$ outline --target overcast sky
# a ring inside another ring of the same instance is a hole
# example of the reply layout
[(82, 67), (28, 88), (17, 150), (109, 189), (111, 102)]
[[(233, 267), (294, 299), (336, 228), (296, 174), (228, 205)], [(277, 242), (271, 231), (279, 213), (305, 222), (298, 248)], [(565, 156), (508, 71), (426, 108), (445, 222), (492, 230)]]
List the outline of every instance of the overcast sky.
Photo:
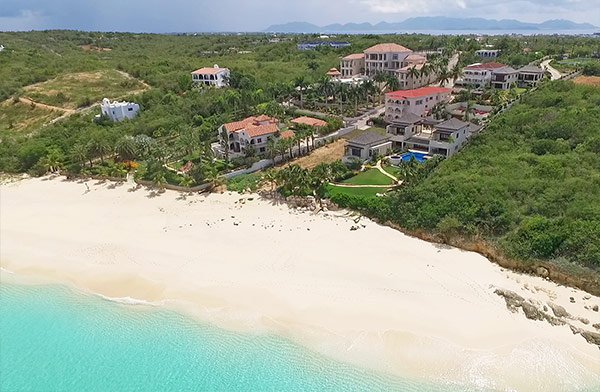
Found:
[(0, 31), (12, 30), (67, 29), (145, 32), (226, 31), (261, 31), (270, 25), (295, 21), (304, 21), (322, 25), (333, 23), (360, 22), (400, 21), (413, 16), (458, 16), (481, 17), (497, 19), (509, 18), (529, 22), (538, 22), (550, 19), (568, 19), (578, 22), (588, 22), (600, 27), (600, 0), (350, 0), (101, 0), (0, 0)]

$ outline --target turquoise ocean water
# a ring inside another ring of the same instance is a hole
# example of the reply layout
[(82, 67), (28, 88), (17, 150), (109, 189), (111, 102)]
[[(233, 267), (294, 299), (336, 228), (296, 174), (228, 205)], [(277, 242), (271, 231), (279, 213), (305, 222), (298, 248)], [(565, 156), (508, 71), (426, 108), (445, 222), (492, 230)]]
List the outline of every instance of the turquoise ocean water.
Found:
[(340, 363), (311, 352), (284, 339), (271, 336), (257, 336), (233, 333), (202, 324), (174, 312), (150, 307), (120, 305), (96, 297), (79, 294), (61, 286), (28, 286), (3, 283), (0, 288), (0, 391), (308, 391), (439, 391), (464, 390), (397, 379)]

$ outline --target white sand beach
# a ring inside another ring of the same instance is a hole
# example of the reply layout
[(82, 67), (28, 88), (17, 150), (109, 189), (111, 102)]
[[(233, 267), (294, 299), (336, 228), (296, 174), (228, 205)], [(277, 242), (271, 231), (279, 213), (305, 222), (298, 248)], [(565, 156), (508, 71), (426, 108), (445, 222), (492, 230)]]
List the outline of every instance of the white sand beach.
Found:
[(528, 320), (520, 309), (515, 313), (508, 310), (504, 298), (493, 292), (498, 288), (515, 292), (541, 309), (550, 302), (563, 307), (572, 316), (564, 319), (581, 330), (600, 332), (591, 325), (600, 322), (600, 313), (593, 310), (600, 298), (541, 279), (504, 270), (480, 255), (422, 241), (362, 218), (358, 230), (351, 231), (355, 217), (346, 211), (319, 213), (301, 212), (261, 199), (258, 195), (220, 194), (188, 196), (169, 191), (152, 198), (148, 189), (133, 190), (131, 184), (100, 183), (92, 180), (86, 183), (44, 178), (2, 184), (0, 194), (0, 242), (1, 280), (21, 278), (31, 281), (64, 283), (84, 291), (134, 304), (144, 301), (172, 307), (221, 327), (253, 333), (277, 333), (334, 358), (398, 375), (504, 391), (561, 391), (600, 388), (600, 350), (566, 325), (554, 326), (546, 321)]

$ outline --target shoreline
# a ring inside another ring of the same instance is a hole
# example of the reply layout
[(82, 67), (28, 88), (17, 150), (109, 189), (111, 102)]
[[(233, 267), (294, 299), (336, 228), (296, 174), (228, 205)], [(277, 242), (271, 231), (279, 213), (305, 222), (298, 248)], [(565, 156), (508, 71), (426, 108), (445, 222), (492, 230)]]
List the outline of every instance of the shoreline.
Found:
[(130, 191), (127, 184), (116, 186), (87, 181), (91, 191), (86, 194), (84, 184), (59, 180), (34, 179), (2, 185), (2, 267), (20, 276), (47, 279), (113, 298), (157, 302), (225, 329), (258, 333), (263, 331), (280, 335), (329, 357), (387, 373), (437, 382), (444, 381), (493, 389), (555, 390), (600, 386), (600, 351), (564, 326), (552, 326), (548, 322), (528, 320), (521, 310), (512, 314), (495, 289), (510, 290), (541, 305), (551, 300), (576, 318), (587, 318), (588, 325), (576, 319), (569, 322), (592, 332), (592, 324), (600, 323), (600, 314), (590, 309), (600, 298), (538, 278), (506, 271), (478, 254), (424, 242), (361, 217), (359, 231), (349, 231), (355, 220), (344, 211), (319, 214), (301, 213), (251, 195), (180, 195), (170, 192), (150, 198), (146, 190)]

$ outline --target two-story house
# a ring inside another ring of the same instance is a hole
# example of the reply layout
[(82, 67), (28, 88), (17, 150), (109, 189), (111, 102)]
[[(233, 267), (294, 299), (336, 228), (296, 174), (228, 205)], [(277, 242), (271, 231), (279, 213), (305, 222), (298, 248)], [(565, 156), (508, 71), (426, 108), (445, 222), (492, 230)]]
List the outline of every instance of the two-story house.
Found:
[(441, 103), (447, 103), (450, 99), (451, 89), (439, 87), (421, 87), (421, 88), (410, 90), (403, 90), (387, 93), (385, 103), (385, 120), (389, 123), (393, 123), (397, 120), (404, 114), (409, 112), (421, 117), (429, 114), (434, 106)]
[(494, 70), (506, 67), (506, 65), (494, 62), (487, 63), (480, 63), (472, 64), (464, 68), (463, 69), (463, 75), (461, 80), (456, 83), (465, 86), (470, 86), (474, 88), (481, 88), (490, 85), (492, 78), (492, 74)]
[(390, 136), (392, 143), (392, 147), (395, 149), (400, 149), (404, 148), (404, 142), (412, 136), (421, 132), (423, 125), (423, 118), (417, 115), (407, 111), (394, 120), (392, 124), (389, 124), (386, 128), (386, 133)]
[(532, 87), (538, 84), (540, 80), (542, 80), (544, 76), (544, 71), (541, 67), (528, 65), (518, 69), (518, 85), (521, 87)]
[(428, 153), (430, 155), (441, 155), (445, 157), (450, 157), (461, 149), (467, 142), (471, 134), (471, 124), (454, 118), (441, 122), (430, 121), (423, 118), (420, 127), (416, 128), (416, 132), (408, 136), (407, 134), (402, 142), (402, 148), (405, 149), (415, 150)]
[(518, 71), (509, 66), (499, 68), (492, 70), (491, 86), (495, 89), (503, 90), (507, 90), (517, 83), (518, 79)]
[(108, 117), (114, 122), (118, 122), (135, 118), (138, 114), (140, 107), (137, 103), (127, 102), (111, 101), (107, 98), (104, 98), (100, 104), (101, 110), (101, 116)]
[(191, 73), (193, 82), (198, 85), (202, 85), (211, 86), (218, 88), (224, 87), (228, 86), (230, 74), (230, 70), (226, 68), (221, 68), (216, 64), (212, 67), (207, 67), (201, 68)]
[(235, 157), (247, 154), (247, 149), (253, 149), (255, 154), (260, 155), (266, 153), (268, 141), (276, 137), (280, 131), (278, 126), (279, 120), (265, 115), (260, 116), (252, 116), (240, 121), (223, 124), (219, 129), (219, 138), (222, 149), (227, 149), (230, 157)]

